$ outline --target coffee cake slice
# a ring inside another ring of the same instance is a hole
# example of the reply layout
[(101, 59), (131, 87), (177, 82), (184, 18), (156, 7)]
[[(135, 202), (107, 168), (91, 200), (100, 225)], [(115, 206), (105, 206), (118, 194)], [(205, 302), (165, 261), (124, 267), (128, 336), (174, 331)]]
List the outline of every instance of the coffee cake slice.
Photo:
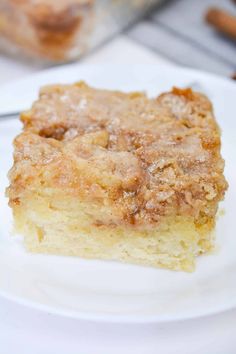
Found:
[(153, 99), (148, 99), (146, 95), (138, 92), (126, 93), (92, 88), (81, 82), (73, 85), (57, 85), (45, 87), (41, 90), (39, 98), (29, 111), (22, 113), (21, 118), (24, 125), (23, 131), (14, 141), (14, 164), (9, 174), (10, 185), (8, 189), (9, 203), (13, 210), (16, 231), (24, 236), (25, 245), (29, 251), (122, 261), (177, 270), (193, 271), (196, 256), (211, 250), (214, 245), (213, 231), (218, 204), (223, 198), (227, 185), (223, 174), (224, 162), (220, 153), (220, 131), (213, 114), (212, 105), (206, 97), (189, 89), (174, 89)]

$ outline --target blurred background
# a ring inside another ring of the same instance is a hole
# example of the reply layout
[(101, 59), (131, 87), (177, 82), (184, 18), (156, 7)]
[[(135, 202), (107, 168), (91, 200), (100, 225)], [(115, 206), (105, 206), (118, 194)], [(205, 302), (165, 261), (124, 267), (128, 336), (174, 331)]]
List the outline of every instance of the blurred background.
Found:
[[(110, 43), (120, 36), (128, 41), (149, 49), (158, 56), (165, 58), (174, 63), (213, 72), (225, 76), (234, 78), (236, 71), (236, 1), (228, 0), (87, 0), (0, 0), (0, 84), (24, 73), (28, 73), (48, 67), (82, 59), (99, 50), (104, 46), (108, 47)], [(139, 59), (134, 57), (133, 62)], [(122, 58), (122, 47), (120, 55)]]

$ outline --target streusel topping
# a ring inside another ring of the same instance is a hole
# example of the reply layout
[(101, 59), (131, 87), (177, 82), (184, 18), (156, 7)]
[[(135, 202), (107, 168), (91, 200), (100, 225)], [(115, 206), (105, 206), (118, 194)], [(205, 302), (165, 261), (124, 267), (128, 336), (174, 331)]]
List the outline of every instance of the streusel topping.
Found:
[(205, 96), (190, 89), (181, 90), (176, 88), (153, 99), (148, 99), (144, 93), (135, 92), (126, 94), (121, 92), (94, 89), (81, 82), (74, 85), (57, 85), (45, 87), (41, 90), (39, 100), (34, 103), (31, 109), (21, 115), (25, 131), (15, 139), (14, 166), (10, 174), (11, 184), (9, 189), (10, 203), (20, 202), (21, 194), (25, 192), (25, 187), (36, 190), (43, 187), (45, 191), (54, 188), (92, 202), (110, 206), (113, 213), (117, 214), (116, 222), (125, 223), (132, 225), (154, 225), (166, 216), (184, 215), (194, 217), (197, 223), (206, 218), (214, 218), (218, 203), (223, 197), (227, 184), (223, 175), (224, 162), (220, 154), (220, 132), (214, 117), (211, 104)]

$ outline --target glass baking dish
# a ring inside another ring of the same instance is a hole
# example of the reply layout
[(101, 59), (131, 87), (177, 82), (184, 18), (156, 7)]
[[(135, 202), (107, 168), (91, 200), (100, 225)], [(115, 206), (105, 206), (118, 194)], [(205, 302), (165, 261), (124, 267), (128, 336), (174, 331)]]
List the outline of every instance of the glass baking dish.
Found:
[(161, 2), (161, 0), (49, 0), (0, 0), (0, 50), (18, 56), (22, 54), (26, 57), (34, 58), (51, 62), (64, 62), (74, 60), (101, 43), (116, 34), (146, 13), (151, 7)]

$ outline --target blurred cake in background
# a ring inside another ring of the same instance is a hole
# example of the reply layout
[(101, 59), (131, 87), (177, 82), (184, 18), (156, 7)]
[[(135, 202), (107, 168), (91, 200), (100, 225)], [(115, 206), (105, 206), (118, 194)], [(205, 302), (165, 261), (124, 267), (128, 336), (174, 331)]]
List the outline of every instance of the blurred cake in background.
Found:
[(122, 0), (0, 0), (0, 50), (10, 52), (16, 55), (20, 52), (27, 56), (55, 62), (60, 62), (72, 60), (80, 56), (86, 51), (92, 48), (121, 30), (133, 21), (144, 14), (154, 4), (160, 2), (160, 0), (132, 0), (128, 1)]

